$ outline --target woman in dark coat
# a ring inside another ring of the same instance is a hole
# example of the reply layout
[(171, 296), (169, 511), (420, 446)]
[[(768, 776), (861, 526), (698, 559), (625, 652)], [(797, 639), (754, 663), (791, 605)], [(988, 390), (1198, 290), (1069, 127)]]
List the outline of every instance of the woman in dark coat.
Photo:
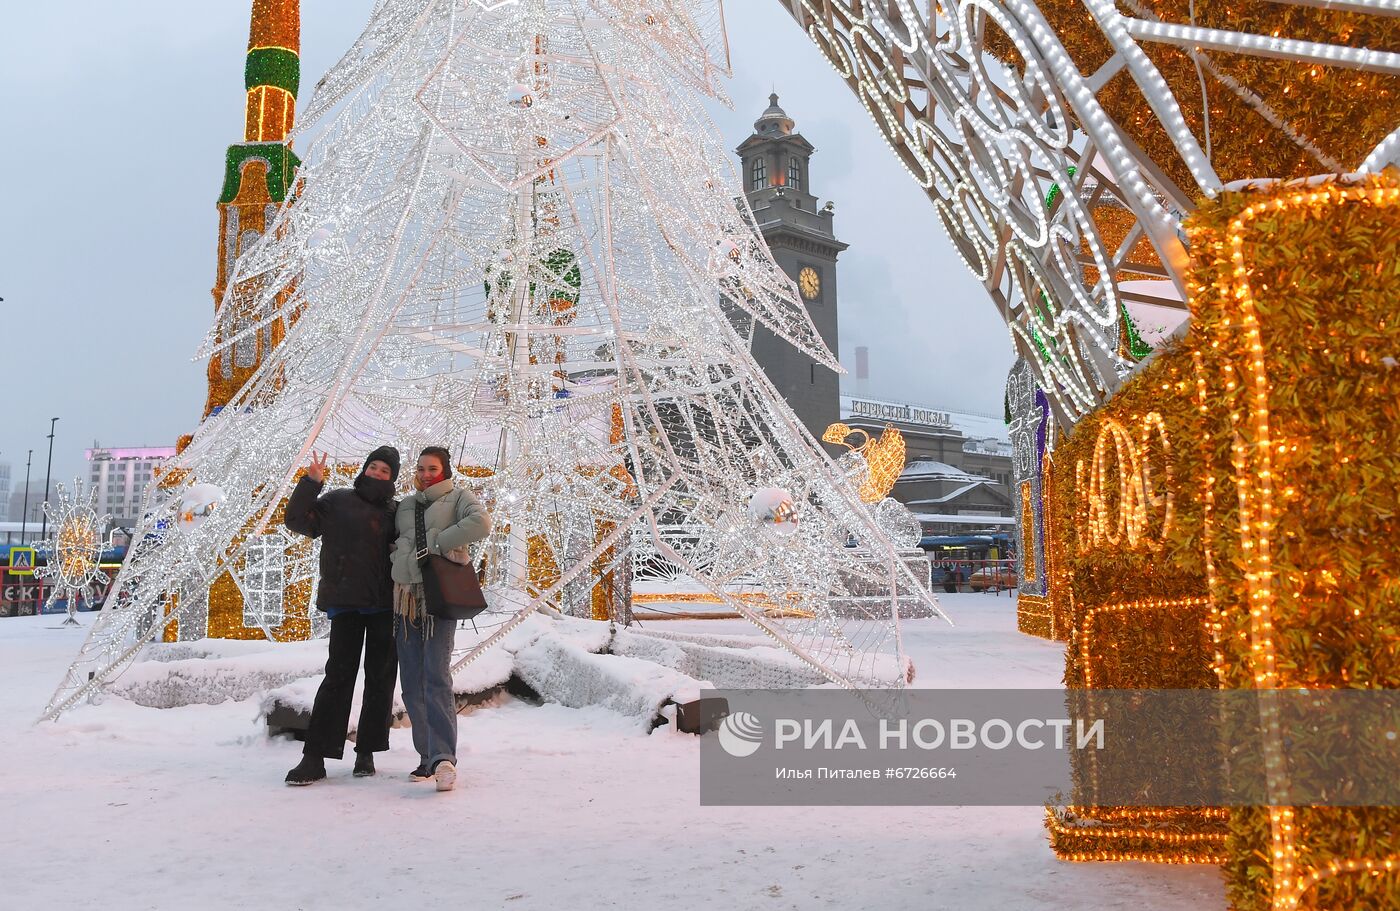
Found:
[(352, 488), (322, 493), (327, 467), (326, 455), (314, 458), (286, 505), (285, 524), (290, 530), (321, 541), (317, 607), (331, 617), (331, 627), (326, 675), (315, 697), (301, 763), (285, 776), (287, 785), (306, 785), (326, 777), (324, 758), (343, 759), (355, 682), (363, 647), (365, 679), (355, 750), (357, 757), (353, 772), (356, 777), (375, 775), (373, 752), (387, 750), (397, 663), (393, 626), (390, 552), (395, 540), (395, 481), (401, 464), (398, 450), (385, 445), (370, 453)]

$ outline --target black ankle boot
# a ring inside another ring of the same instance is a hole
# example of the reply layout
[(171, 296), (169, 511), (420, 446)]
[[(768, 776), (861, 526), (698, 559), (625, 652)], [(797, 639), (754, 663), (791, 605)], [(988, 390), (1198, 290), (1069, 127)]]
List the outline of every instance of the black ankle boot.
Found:
[(326, 774), (323, 757), (305, 754), (299, 765), (287, 773), (285, 781), (288, 785), (303, 786), (325, 778)]
[(357, 752), (357, 756), (353, 771), (353, 777), (367, 777), (375, 775), (376, 771), (372, 752)]

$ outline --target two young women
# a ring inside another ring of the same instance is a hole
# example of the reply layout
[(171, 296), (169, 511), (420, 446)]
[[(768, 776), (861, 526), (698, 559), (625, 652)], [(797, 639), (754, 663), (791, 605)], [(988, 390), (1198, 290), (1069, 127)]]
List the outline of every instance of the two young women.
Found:
[[(379, 447), (369, 455), (352, 489), (322, 493), (327, 465), (325, 456), (315, 457), (286, 506), (285, 521), (289, 530), (322, 540), (317, 607), (330, 615), (331, 629), (326, 676), (316, 696), (301, 763), (286, 775), (288, 785), (306, 785), (325, 777), (324, 758), (342, 759), (362, 645), (365, 659), (365, 684), (356, 742), (355, 777), (375, 775), (373, 752), (387, 750), (396, 663), (401, 677), (403, 697), (420, 763), (411, 775), (414, 781), (434, 779), (438, 790), (452, 790), (456, 779), (456, 708), (449, 670), (457, 625), (450, 621), (435, 622), (424, 608), (421, 562), (431, 553), (446, 555), (488, 535), (492, 523), (473, 493), (452, 484), (449, 452), (440, 446), (422, 451), (414, 471), (415, 494), (396, 503), (394, 482), (399, 472), (399, 453), (392, 447)], [(425, 548), (417, 548), (417, 511), (424, 510)]]

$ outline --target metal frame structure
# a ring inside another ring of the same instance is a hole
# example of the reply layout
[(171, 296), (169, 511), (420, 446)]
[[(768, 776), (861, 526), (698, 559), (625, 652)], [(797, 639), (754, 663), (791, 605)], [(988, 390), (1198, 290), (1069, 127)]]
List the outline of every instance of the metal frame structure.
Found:
[[(1209, 156), (1187, 125), (1172, 91), (1139, 42), (1162, 42), (1186, 48), (1199, 65), (1210, 66), (1206, 50), (1400, 74), (1400, 54), (1165, 22), (1127, 0), (1135, 15), (1123, 15), (1112, 0), (1082, 0), (1087, 23), (1111, 45), (1113, 55), (1094, 73), (1079, 72), (1060, 36), (1033, 0), (779, 0), (865, 106), (893, 151), (925, 191), (961, 257), (985, 287), (1007, 324), (1017, 353), (1029, 363), (1063, 430), (1112, 394), (1131, 367), (1117, 333), (1124, 300), (1184, 309), (1187, 256), (1180, 224), (1199, 198), (1214, 196), (1222, 186)], [(1166, 174), (1180, 170), (1148, 156), (1107, 113), (1097, 97), (1117, 74), (1125, 71), (1170, 139), (1173, 151), (1196, 185), (1179, 187)], [(1320, 6), (1379, 16), (1400, 15), (1392, 0), (1277, 0), (1284, 5)], [(1134, 221), (1124, 240), (1108, 248), (1092, 213), (1103, 204), (1127, 210)], [(1358, 167), (1376, 171), (1400, 148), (1397, 130)], [(1249, 102), (1292, 141), (1308, 148), (1306, 140), (1254, 98)], [(1163, 283), (1156, 295), (1121, 287), (1125, 273)], [(1127, 261), (1142, 237), (1150, 243), (1155, 262)], [(1331, 161), (1323, 151), (1310, 149), (1321, 163)]]

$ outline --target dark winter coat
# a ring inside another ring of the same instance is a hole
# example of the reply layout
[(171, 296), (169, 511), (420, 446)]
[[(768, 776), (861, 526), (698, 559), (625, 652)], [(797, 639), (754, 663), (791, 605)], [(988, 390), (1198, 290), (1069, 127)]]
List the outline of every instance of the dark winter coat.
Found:
[(394, 519), (396, 500), (375, 504), (353, 489), (338, 489), (320, 496), (324, 484), (303, 477), (294, 490), (285, 510), (285, 525), (291, 531), (321, 540), (320, 567), (317, 607), (323, 611), (331, 608), (391, 610), (392, 590), (390, 554), (396, 537)]

